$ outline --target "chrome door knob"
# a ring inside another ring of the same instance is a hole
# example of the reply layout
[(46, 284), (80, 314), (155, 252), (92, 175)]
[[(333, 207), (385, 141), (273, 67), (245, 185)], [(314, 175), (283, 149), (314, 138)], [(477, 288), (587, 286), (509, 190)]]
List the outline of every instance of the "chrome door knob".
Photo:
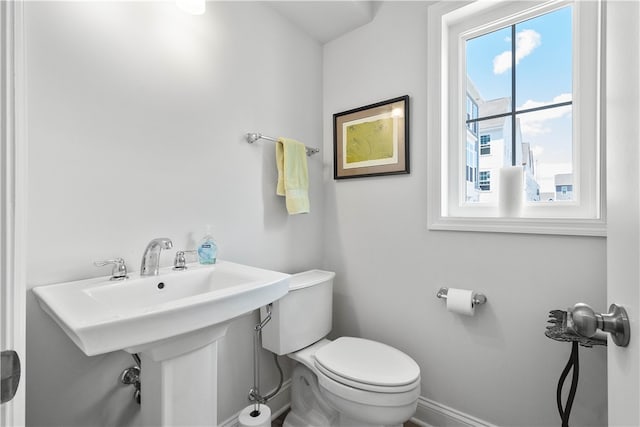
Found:
[(572, 318), (576, 332), (586, 337), (593, 337), (596, 333), (598, 329), (598, 321), (597, 316), (601, 316), (595, 312), (589, 305), (582, 303), (576, 304), (571, 312)]
[(609, 307), (609, 313), (598, 314), (591, 307), (583, 303), (578, 303), (573, 308), (568, 310), (568, 312), (572, 326), (576, 333), (589, 338), (594, 336), (598, 329), (611, 334), (612, 339), (616, 345), (626, 347), (630, 339), (630, 326), (627, 313), (623, 307), (613, 304)]

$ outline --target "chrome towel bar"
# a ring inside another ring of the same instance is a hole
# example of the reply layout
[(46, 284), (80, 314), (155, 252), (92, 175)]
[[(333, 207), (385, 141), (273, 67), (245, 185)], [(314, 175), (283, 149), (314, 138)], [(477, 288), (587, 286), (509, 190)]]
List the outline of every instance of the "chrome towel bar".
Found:
[[(267, 136), (260, 133), (246, 133), (246, 139), (249, 144), (251, 144), (260, 139), (263, 139), (271, 141), (277, 142), (278, 139), (273, 137)], [(309, 147), (305, 146), (307, 157), (320, 152), (319, 148)]]

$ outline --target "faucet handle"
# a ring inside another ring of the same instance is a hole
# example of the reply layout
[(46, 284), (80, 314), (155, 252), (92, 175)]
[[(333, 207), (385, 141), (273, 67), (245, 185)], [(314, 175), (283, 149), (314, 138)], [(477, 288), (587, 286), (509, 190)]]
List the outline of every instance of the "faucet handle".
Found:
[(99, 261), (94, 262), (95, 267), (100, 267), (108, 265), (113, 265), (112, 274), (110, 280), (123, 280), (128, 278), (127, 273), (127, 268), (124, 259), (120, 258), (117, 258), (109, 260)]
[(183, 270), (187, 269), (186, 260), (186, 254), (194, 254), (198, 252), (195, 250), (180, 250), (182, 251), (177, 251), (175, 257), (173, 270)]

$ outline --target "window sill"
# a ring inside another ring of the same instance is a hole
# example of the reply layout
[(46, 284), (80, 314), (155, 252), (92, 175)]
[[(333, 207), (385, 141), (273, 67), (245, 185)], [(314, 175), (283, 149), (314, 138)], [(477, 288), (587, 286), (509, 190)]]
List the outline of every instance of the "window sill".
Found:
[(606, 224), (604, 220), (586, 219), (565, 219), (525, 218), (506, 218), (456, 217), (444, 217), (440, 216), (429, 222), (429, 230), (465, 231), (476, 232), (494, 232), (528, 234), (559, 235), (587, 236), (606, 237)]

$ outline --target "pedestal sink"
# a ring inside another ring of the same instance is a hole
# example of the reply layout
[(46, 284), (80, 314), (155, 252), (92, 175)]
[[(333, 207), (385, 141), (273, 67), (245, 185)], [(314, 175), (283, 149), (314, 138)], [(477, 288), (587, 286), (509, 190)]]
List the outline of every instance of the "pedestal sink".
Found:
[(48, 313), (82, 351), (89, 356), (120, 350), (140, 355), (142, 362), (142, 400), (141, 407), (143, 424), (150, 426), (215, 426), (217, 422), (217, 341), (224, 336), (231, 320), (276, 300), (287, 294), (289, 275), (225, 261), (210, 266), (191, 265), (184, 271), (174, 271), (169, 268), (161, 270), (159, 275), (142, 277), (134, 273), (125, 281), (111, 281), (106, 277), (35, 287), (33, 291), (44, 311)]

